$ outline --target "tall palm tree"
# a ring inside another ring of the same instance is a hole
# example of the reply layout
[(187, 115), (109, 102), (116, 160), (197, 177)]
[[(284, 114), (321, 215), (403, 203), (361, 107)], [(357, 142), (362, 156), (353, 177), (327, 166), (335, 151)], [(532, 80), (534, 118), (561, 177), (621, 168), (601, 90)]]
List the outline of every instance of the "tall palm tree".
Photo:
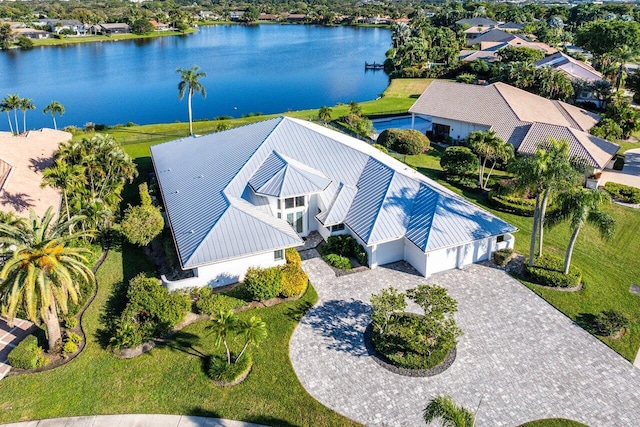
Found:
[(178, 86), (178, 94), (179, 100), (183, 99), (186, 91), (188, 94), (188, 103), (189, 125), (189, 129), (190, 135), (193, 135), (192, 116), (192, 97), (195, 92), (199, 92), (206, 99), (206, 90), (203, 84), (198, 80), (207, 76), (205, 72), (199, 71), (199, 66), (195, 65), (190, 69), (185, 69), (177, 68), (176, 72), (180, 74), (181, 80)]
[(50, 206), (42, 218), (38, 218), (32, 209), (28, 221), (22, 227), (0, 223), (0, 243), (4, 243), (7, 247), (16, 247), (10, 252), (10, 256), (0, 273), (0, 303), (3, 315), (11, 321), (15, 318), (19, 305), (23, 307), (30, 321), (40, 324), (41, 319), (45, 324), (48, 336), (49, 352), (54, 351), (61, 338), (60, 325), (57, 312), (66, 313), (69, 298), (77, 304), (80, 282), (96, 282), (93, 273), (87, 265), (88, 249), (71, 247), (68, 243), (91, 233), (71, 233), (65, 234), (71, 225), (81, 219), (75, 216), (69, 221), (54, 223), (54, 213)]
[(573, 250), (579, 233), (583, 226), (588, 223), (596, 227), (602, 238), (607, 239), (611, 238), (615, 230), (615, 219), (608, 213), (601, 210), (602, 206), (610, 201), (608, 194), (602, 191), (582, 188), (576, 191), (563, 194), (560, 199), (560, 216), (552, 223), (555, 223), (562, 219), (569, 219), (570, 226), (573, 231), (566, 251), (564, 265), (564, 274), (568, 274), (570, 267)]
[(27, 132), (26, 121), (26, 111), (29, 110), (33, 110), (36, 108), (31, 99), (29, 98), (22, 98), (19, 103), (19, 107), (23, 114), (23, 132)]
[(474, 413), (463, 407), (456, 404), (450, 396), (439, 396), (432, 399), (425, 408), (423, 412), (424, 421), (428, 424), (440, 418), (443, 427), (473, 427), (475, 424), (475, 417)]
[(626, 64), (635, 60), (638, 55), (638, 50), (627, 45), (623, 45), (614, 49), (609, 56), (613, 65), (612, 69), (615, 80), (616, 91), (620, 90), (624, 82), (627, 72)]
[(78, 186), (84, 184), (86, 181), (84, 174), (84, 168), (80, 165), (76, 165), (70, 164), (59, 158), (55, 161), (54, 165), (44, 170), (41, 187), (49, 186), (60, 189), (62, 191), (67, 219), (67, 222), (71, 220), (68, 197), (68, 193)]
[(319, 110), (318, 115), (319, 119), (323, 121), (325, 125), (332, 119), (332, 110), (330, 107), (326, 106), (322, 106)]
[(55, 116), (60, 113), (61, 117), (65, 112), (65, 108), (64, 107), (60, 102), (56, 101), (52, 101), (49, 105), (44, 108), (43, 113), (44, 114), (51, 113), (53, 119), (54, 129), (57, 130), (57, 125)]
[(17, 115), (17, 109), (20, 107), (21, 99), (18, 94), (8, 94), (2, 101), (3, 105), (6, 106), (2, 109), (8, 109), (7, 113), (8, 115), (10, 110), (14, 112), (15, 134), (19, 134), (19, 131)]
[(245, 343), (241, 351), (235, 361), (237, 363), (249, 345), (257, 345), (267, 337), (267, 330), (266, 323), (262, 321), (259, 317), (253, 316), (251, 318), (243, 322), (241, 322), (238, 328), (239, 333), (244, 337)]
[(13, 129), (13, 125), (11, 121), (10, 113), (12, 109), (9, 103), (8, 102), (7, 98), (5, 98), (0, 101), (0, 112), (6, 112), (9, 125), (9, 126), (11, 133), (15, 135), (15, 133)]
[(523, 156), (511, 165), (511, 169), (518, 177), (517, 184), (535, 197), (535, 204), (529, 256), (529, 265), (533, 266), (536, 244), (536, 239), (539, 235), (538, 255), (542, 255), (544, 231), (544, 224), (547, 206), (552, 194), (561, 190), (566, 190), (576, 186), (579, 182), (581, 165), (570, 157), (568, 143), (564, 140), (557, 140), (551, 137), (547, 142), (542, 142), (534, 155)]

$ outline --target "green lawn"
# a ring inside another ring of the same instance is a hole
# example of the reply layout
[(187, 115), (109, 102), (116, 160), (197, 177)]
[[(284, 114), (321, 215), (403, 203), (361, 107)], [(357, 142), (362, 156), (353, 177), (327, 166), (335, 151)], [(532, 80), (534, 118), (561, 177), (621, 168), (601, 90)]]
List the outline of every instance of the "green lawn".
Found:
[(271, 425), (355, 426), (356, 424), (328, 409), (312, 398), (300, 384), (291, 366), (288, 355), (289, 340), (301, 313), (318, 299), (312, 286), (301, 300), (268, 308), (248, 311), (239, 316), (258, 315), (268, 324), (269, 339), (252, 352), (255, 362), (253, 370), (247, 380), (239, 386), (224, 389), (216, 387), (206, 376), (203, 370), (204, 357), (221, 349), (216, 349), (204, 329), (206, 322), (195, 323), (182, 330), (167, 343), (138, 358), (127, 360), (120, 360), (101, 346), (101, 319), (113, 289), (137, 272), (151, 269), (139, 252), (125, 248), (126, 258), (120, 248), (112, 250), (97, 275), (99, 285), (97, 298), (87, 311), (84, 322), (88, 338), (87, 347), (75, 360), (64, 366), (44, 373), (4, 378), (0, 384), (0, 423), (32, 419), (96, 414), (139, 413), (187, 414), (237, 419)]

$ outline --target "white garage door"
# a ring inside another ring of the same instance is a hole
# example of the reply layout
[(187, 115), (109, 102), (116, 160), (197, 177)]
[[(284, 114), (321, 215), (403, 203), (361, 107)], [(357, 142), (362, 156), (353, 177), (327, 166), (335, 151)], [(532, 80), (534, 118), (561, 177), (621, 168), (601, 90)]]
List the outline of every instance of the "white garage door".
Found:
[(456, 268), (457, 262), (457, 247), (453, 247), (429, 252), (427, 258), (427, 271), (429, 275), (444, 271), (450, 270)]

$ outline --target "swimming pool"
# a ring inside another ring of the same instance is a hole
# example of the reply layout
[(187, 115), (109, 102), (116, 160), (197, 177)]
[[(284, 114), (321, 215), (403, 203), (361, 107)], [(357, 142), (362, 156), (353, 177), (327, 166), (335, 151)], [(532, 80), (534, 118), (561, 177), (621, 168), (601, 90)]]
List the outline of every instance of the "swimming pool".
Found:
[[(412, 129), (412, 119), (411, 115), (405, 115), (403, 116), (399, 116), (376, 119), (372, 120), (375, 134), (379, 134), (383, 131), (390, 128), (405, 129)], [(416, 115), (414, 124), (414, 128), (424, 133), (428, 130), (431, 130), (431, 120)]]

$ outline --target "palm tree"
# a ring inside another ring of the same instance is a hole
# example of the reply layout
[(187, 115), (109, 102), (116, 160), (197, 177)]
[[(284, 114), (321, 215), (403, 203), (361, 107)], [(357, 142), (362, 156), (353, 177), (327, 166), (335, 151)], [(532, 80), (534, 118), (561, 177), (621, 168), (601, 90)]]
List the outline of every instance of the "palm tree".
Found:
[(443, 427), (473, 427), (475, 424), (475, 414), (462, 406), (456, 404), (450, 396), (439, 396), (432, 399), (425, 408), (423, 414), (424, 421), (428, 424), (437, 419), (440, 419)]
[(535, 154), (522, 157), (513, 163), (511, 167), (518, 177), (517, 182), (520, 188), (524, 189), (535, 196), (535, 204), (529, 256), (529, 265), (533, 266), (537, 236), (539, 235), (538, 255), (542, 255), (544, 231), (544, 222), (548, 203), (552, 194), (561, 190), (566, 190), (576, 186), (580, 176), (578, 170), (581, 166), (570, 157), (568, 143), (564, 140), (557, 140), (552, 137), (546, 142), (541, 144)]
[(19, 107), (21, 111), (22, 109), (23, 115), (23, 132), (27, 132), (26, 121), (26, 111), (29, 110), (33, 110), (36, 108), (31, 99), (29, 98), (24, 98), (20, 100)]
[(83, 184), (85, 181), (84, 170), (83, 166), (70, 164), (59, 158), (55, 161), (54, 165), (44, 170), (41, 187), (49, 186), (60, 189), (62, 191), (64, 200), (67, 218), (67, 222), (71, 220), (68, 197), (68, 193), (78, 186)]
[(15, 133), (13, 129), (13, 124), (12, 124), (10, 116), (10, 112), (12, 109), (8, 102), (7, 103), (7, 98), (5, 98), (0, 101), (0, 112), (6, 112), (10, 129), (11, 133), (15, 136)]
[(74, 217), (69, 221), (54, 223), (53, 207), (49, 207), (42, 218), (38, 218), (32, 209), (28, 221), (23, 225), (0, 224), (0, 242), (14, 248), (0, 273), (0, 300), (2, 315), (13, 321), (20, 305), (25, 309), (28, 319), (38, 324), (43, 320), (46, 327), (50, 352), (55, 350), (61, 337), (58, 315), (59, 310), (66, 314), (69, 297), (76, 304), (78, 300), (80, 282), (96, 283), (93, 273), (87, 265), (86, 254), (91, 253), (88, 249), (71, 247), (68, 243), (91, 233), (73, 233), (63, 234), (81, 217)]
[(318, 115), (319, 119), (323, 121), (325, 125), (332, 119), (332, 110), (330, 107), (326, 106), (322, 106), (319, 110)]
[(267, 337), (267, 330), (266, 323), (262, 321), (259, 317), (253, 316), (246, 321), (239, 323), (238, 332), (245, 338), (245, 343), (241, 351), (234, 362), (237, 363), (249, 345), (257, 345)]
[[(498, 161), (505, 162), (509, 161), (513, 156), (513, 146), (499, 138), (494, 130), (484, 131), (486, 132), (476, 131), (469, 134), (467, 141), (469, 146), (473, 152), (477, 154), (481, 163), (479, 170), (479, 185), (481, 189), (486, 189), (491, 175)], [(491, 168), (485, 180), (484, 177), (487, 161), (492, 162)]]
[(225, 347), (227, 359), (227, 363), (231, 365), (231, 355), (227, 340), (228, 336), (234, 331), (235, 331), (238, 320), (237, 316), (233, 312), (232, 310), (224, 311), (221, 310), (218, 314), (212, 317), (212, 323), (206, 327), (208, 328), (214, 336), (215, 341), (214, 342), (217, 347), (222, 343)]
[(60, 102), (56, 101), (52, 101), (43, 111), (43, 114), (46, 114), (50, 112), (52, 116), (54, 125), (54, 129), (57, 130), (57, 125), (55, 116), (60, 113), (61, 117), (65, 112), (65, 108), (64, 107)]
[(602, 205), (611, 201), (609, 195), (602, 191), (581, 188), (576, 191), (563, 194), (560, 199), (560, 210), (561, 214), (551, 223), (554, 224), (563, 219), (569, 219), (570, 226), (573, 231), (566, 251), (564, 265), (564, 274), (568, 274), (570, 267), (573, 250), (579, 233), (585, 223), (589, 223), (597, 228), (602, 238), (607, 239), (611, 238), (615, 230), (615, 219), (609, 214), (601, 210)]
[(17, 116), (17, 109), (20, 107), (21, 99), (18, 94), (8, 94), (2, 101), (3, 106), (3, 110), (7, 111), (7, 115), (9, 116), (9, 111), (13, 111), (14, 113), (15, 131), (15, 135), (19, 133), (18, 121)]
[(175, 71), (181, 75), (181, 80), (178, 86), (178, 94), (179, 100), (182, 100), (185, 94), (185, 91), (188, 92), (188, 103), (189, 125), (189, 129), (190, 135), (193, 135), (192, 118), (192, 97), (195, 92), (199, 92), (206, 99), (206, 90), (203, 84), (199, 82), (199, 79), (206, 77), (206, 73), (199, 71), (199, 66), (195, 65), (190, 69), (185, 69), (177, 68)]
[(612, 67), (612, 73), (615, 78), (616, 91), (620, 90), (624, 82), (627, 72), (626, 64), (633, 61), (638, 54), (638, 50), (627, 45), (623, 45), (614, 49), (609, 56), (613, 65), (614, 64), (616, 65)]

